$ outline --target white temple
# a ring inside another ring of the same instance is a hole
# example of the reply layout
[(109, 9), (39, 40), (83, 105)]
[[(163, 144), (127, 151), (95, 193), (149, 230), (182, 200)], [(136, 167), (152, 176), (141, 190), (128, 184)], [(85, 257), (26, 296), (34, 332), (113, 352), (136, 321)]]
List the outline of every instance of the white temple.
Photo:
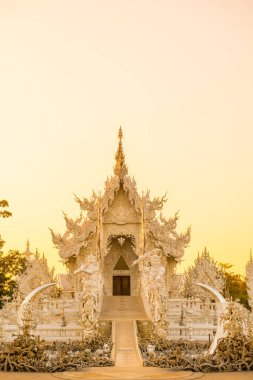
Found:
[[(98, 195), (93, 192), (91, 199), (75, 197), (80, 207), (80, 216), (74, 220), (64, 214), (67, 229), (63, 235), (51, 231), (54, 245), (58, 248), (59, 254), (67, 269), (67, 274), (58, 275), (56, 280), (47, 267), (45, 259), (31, 253), (28, 245), (25, 254), (30, 264), (26, 272), (19, 278), (19, 291), (14, 301), (7, 303), (0, 313), (1, 323), (1, 339), (12, 340), (18, 329), (16, 316), (22, 302), (29, 292), (44, 284), (57, 282), (57, 288), (53, 287), (49, 288), (32, 301), (29, 318), (25, 314), (21, 317), (24, 322), (30, 321), (34, 334), (48, 340), (57, 340), (80, 339), (98, 328), (107, 328), (110, 324), (110, 313), (107, 322), (103, 309), (105, 303), (113, 308), (115, 297), (123, 297), (131, 303), (131, 299), (144, 307), (146, 317), (142, 324), (144, 329), (148, 324), (152, 325), (158, 335), (171, 339), (186, 338), (200, 340), (211, 340), (217, 328), (217, 311), (215, 302), (210, 298), (203, 299), (197, 295), (186, 299), (180, 291), (183, 277), (176, 273), (176, 267), (184, 255), (184, 250), (190, 242), (190, 228), (184, 234), (177, 231), (178, 214), (166, 219), (161, 213), (165, 202), (165, 197), (150, 199), (149, 192), (139, 195), (135, 180), (129, 176), (122, 145), (122, 131), (120, 127), (118, 147), (115, 158), (114, 175), (105, 182), (104, 192)], [(214, 286), (217, 279), (211, 261), (204, 255), (200, 261), (199, 275), (202, 281), (213, 278)]]

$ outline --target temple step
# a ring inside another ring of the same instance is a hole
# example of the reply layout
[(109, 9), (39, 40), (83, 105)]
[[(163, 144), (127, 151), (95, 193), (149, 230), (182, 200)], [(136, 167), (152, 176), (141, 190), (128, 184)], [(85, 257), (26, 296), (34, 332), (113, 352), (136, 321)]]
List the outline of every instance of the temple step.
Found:
[(147, 316), (145, 312), (142, 300), (140, 296), (104, 296), (103, 301), (100, 317), (100, 320), (148, 320)]

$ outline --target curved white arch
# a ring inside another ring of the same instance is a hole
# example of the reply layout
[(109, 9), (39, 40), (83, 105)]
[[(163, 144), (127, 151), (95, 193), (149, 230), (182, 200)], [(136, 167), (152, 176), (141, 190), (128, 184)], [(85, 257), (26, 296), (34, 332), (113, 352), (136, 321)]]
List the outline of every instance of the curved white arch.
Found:
[(210, 346), (208, 351), (207, 354), (213, 354), (217, 347), (218, 341), (220, 339), (226, 336), (226, 331), (224, 330), (224, 326), (223, 322), (220, 317), (222, 313), (224, 313), (226, 309), (228, 304), (224, 297), (215, 289), (210, 286), (206, 284), (200, 283), (195, 283), (193, 284), (201, 287), (204, 288), (210, 292), (217, 302), (218, 310), (218, 324), (216, 333), (211, 345)]
[(17, 317), (17, 323), (19, 327), (22, 327), (23, 325), (23, 316), (25, 309), (25, 308), (27, 305), (36, 295), (44, 290), (49, 287), (52, 286), (56, 285), (56, 283), (49, 283), (40, 286), (31, 291), (26, 297), (22, 303), (19, 309)]

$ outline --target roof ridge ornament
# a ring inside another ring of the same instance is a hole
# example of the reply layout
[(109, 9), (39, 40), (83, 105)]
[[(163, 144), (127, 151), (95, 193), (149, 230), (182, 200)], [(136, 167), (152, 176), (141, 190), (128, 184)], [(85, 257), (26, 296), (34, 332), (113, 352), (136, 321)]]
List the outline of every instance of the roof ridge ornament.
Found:
[(26, 249), (23, 253), (23, 254), (26, 258), (27, 259), (31, 257), (32, 255), (33, 257), (33, 254), (30, 250), (30, 242), (28, 238), (26, 244)]
[(122, 140), (123, 136), (122, 128), (120, 126), (118, 134), (119, 143), (118, 141), (118, 148), (115, 156), (115, 160), (116, 162), (114, 168), (114, 174), (118, 176), (121, 179), (126, 175), (128, 174), (128, 169), (125, 163), (125, 156), (123, 150)]

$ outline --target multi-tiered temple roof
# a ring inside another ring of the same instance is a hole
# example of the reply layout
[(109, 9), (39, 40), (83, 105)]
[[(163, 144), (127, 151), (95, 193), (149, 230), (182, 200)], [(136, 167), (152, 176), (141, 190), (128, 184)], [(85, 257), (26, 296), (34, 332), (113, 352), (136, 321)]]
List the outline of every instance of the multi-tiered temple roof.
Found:
[(72, 257), (78, 257), (81, 248), (86, 249), (90, 240), (94, 237), (97, 241), (96, 250), (99, 250), (102, 256), (107, 254), (107, 243), (103, 239), (103, 231), (115, 199), (122, 191), (127, 198), (128, 204), (122, 205), (118, 204), (117, 211), (113, 210), (115, 216), (110, 215), (110, 223), (125, 225), (131, 223), (135, 223), (141, 226), (138, 233), (140, 235), (139, 244), (135, 253), (140, 254), (145, 248), (145, 244), (153, 244), (153, 246), (161, 249), (164, 255), (178, 261), (182, 258), (184, 251), (190, 240), (190, 228), (184, 233), (177, 233), (176, 230), (178, 217), (178, 213), (168, 219), (161, 214), (163, 207), (166, 200), (165, 197), (150, 199), (150, 194), (147, 192), (141, 196), (138, 192), (135, 180), (128, 175), (128, 171), (123, 150), (122, 140), (123, 136), (122, 130), (120, 127), (118, 136), (119, 140), (115, 158), (114, 175), (109, 178), (105, 183), (105, 187), (102, 195), (97, 195), (94, 191), (90, 199), (85, 198), (81, 199), (76, 196), (76, 200), (80, 207), (81, 212), (79, 217), (75, 220), (64, 214), (64, 218), (66, 223), (66, 231), (63, 235), (57, 234), (51, 231), (54, 245), (58, 248), (60, 256), (65, 263)]

